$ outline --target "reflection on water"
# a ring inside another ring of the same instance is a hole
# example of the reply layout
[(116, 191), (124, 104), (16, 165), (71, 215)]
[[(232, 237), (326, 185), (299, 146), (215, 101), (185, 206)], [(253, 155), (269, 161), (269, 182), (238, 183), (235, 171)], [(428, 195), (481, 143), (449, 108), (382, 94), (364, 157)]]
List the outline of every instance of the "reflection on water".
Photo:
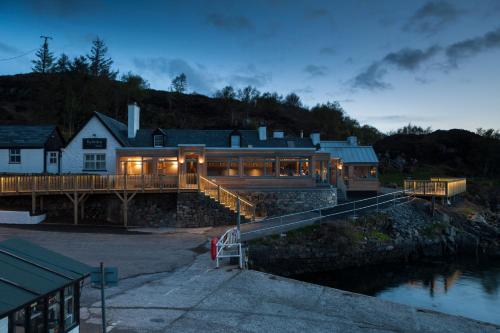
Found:
[(345, 270), (311, 275), (294, 276), (296, 279), (378, 297), (386, 300), (431, 309), (451, 314), (459, 315), (479, 320), (500, 324), (500, 260), (490, 261), (461, 260), (460, 262), (432, 262), (370, 267), (371, 268)]

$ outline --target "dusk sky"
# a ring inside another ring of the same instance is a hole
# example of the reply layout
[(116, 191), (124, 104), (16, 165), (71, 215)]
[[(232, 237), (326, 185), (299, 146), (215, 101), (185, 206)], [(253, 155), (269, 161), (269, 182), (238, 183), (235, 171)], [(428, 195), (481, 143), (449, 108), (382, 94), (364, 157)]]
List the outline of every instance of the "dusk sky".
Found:
[(251, 84), (261, 91), (276, 91), (281, 94), (296, 92), (307, 106), (334, 100), (339, 101), (349, 116), (387, 132), (410, 123), (436, 129), (463, 128), (474, 130), (479, 127), (500, 129), (500, 0), (464, 1), (371, 1), (367, 0), (337, 1), (295, 1), (279, 0), (257, 1), (149, 1), (72, 0), (25, 1), (2, 0), (0, 4), (0, 74), (29, 73), (34, 52), (18, 57), (40, 46), (42, 34), (52, 36), (50, 46), (56, 56), (63, 52), (72, 57), (89, 52), (92, 40), (98, 35), (107, 43), (115, 68), (124, 73), (131, 71), (146, 78), (153, 89), (169, 89), (171, 79), (183, 71), (187, 75), (189, 90), (208, 95), (228, 84), (238, 88)]

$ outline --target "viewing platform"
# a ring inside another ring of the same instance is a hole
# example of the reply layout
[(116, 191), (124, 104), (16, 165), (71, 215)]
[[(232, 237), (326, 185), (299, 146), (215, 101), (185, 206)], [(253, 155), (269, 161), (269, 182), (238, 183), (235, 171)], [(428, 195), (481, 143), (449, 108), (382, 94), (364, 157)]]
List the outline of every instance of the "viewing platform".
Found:
[(446, 198), (453, 197), (462, 193), (466, 191), (466, 178), (432, 178), (429, 180), (404, 180), (404, 191), (409, 192), (416, 196), (437, 197), (441, 197)]

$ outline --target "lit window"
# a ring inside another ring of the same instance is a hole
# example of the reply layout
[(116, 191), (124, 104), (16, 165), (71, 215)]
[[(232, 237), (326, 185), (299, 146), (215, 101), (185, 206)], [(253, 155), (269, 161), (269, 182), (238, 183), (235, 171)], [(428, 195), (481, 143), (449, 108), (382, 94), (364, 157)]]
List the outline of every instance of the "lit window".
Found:
[(12, 164), (20, 164), (21, 162), (21, 153), (19, 148), (15, 148), (13, 149), (9, 149), (9, 163)]
[(153, 137), (154, 143), (154, 147), (163, 147), (164, 145), (164, 139), (163, 135), (154, 135)]
[(58, 153), (56, 152), (50, 152), (49, 155), (49, 164), (53, 165), (56, 164), (57, 164), (58, 157)]
[(209, 158), (207, 161), (207, 176), (239, 176), (239, 164), (237, 158), (221, 158), (215, 159)]
[(166, 158), (160, 158), (159, 160), (158, 158), (157, 166), (158, 174), (167, 175), (177, 175), (178, 171), (178, 163), (176, 159)]
[(254, 159), (250, 160), (245, 160), (243, 163), (243, 172), (245, 176), (257, 177), (268, 176), (275, 176), (276, 164), (274, 159), (264, 160), (266, 159)]
[(309, 168), (309, 160), (306, 158), (296, 158), (293, 157), (289, 158), (280, 158), (280, 171), (279, 176), (289, 176), (293, 177), (308, 176), (310, 175)]
[(106, 169), (106, 155), (104, 154), (84, 154), (84, 170), (101, 171), (105, 171)]

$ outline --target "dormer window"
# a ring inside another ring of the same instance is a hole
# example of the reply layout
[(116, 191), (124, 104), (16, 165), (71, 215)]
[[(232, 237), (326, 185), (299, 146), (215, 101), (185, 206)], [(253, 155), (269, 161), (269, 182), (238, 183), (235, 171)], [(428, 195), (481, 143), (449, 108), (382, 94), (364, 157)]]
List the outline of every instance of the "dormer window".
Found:
[(241, 139), (239, 135), (235, 134), (236, 135), (231, 135), (231, 147), (234, 148), (239, 148), (240, 146), (240, 139)]
[(163, 147), (164, 145), (164, 136), (162, 135), (154, 135), (153, 138), (154, 147)]

